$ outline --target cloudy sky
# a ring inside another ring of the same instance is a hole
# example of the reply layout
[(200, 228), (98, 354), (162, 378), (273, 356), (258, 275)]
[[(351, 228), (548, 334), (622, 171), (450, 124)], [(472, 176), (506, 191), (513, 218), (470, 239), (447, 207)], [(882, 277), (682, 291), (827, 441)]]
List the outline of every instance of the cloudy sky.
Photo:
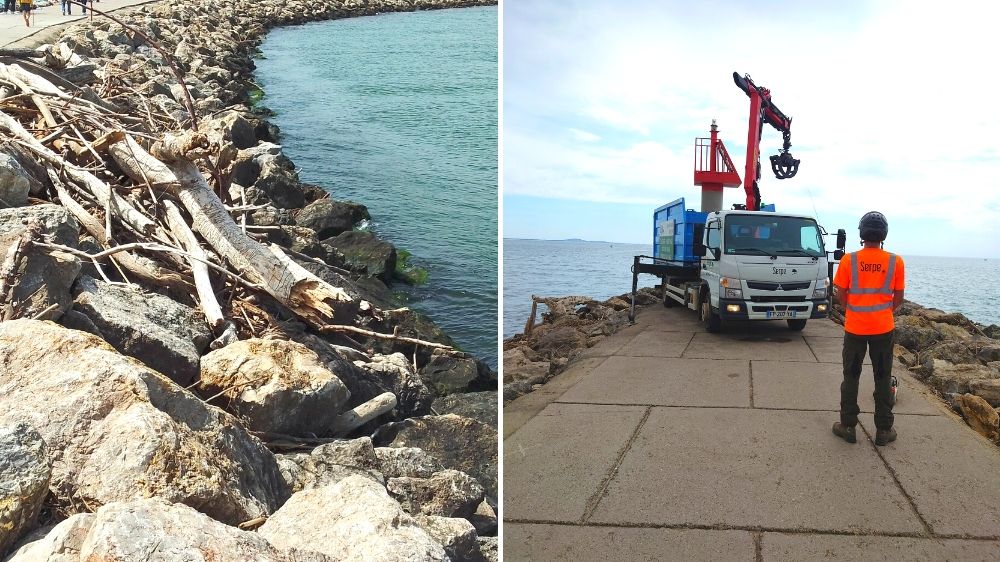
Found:
[[(991, 64), (1000, 48), (993, 3), (957, 1), (926, 3), (879, 1), (803, 2), (637, 1), (627, 2), (505, 0), (503, 7), (503, 237), (650, 243), (653, 208), (683, 196), (691, 208), (700, 205), (699, 189), (692, 184), (694, 137), (706, 136), (713, 117), (742, 177), (750, 100), (732, 81), (732, 72), (749, 73), (757, 84), (770, 89), (774, 103), (792, 119), (792, 153), (803, 162), (795, 179), (777, 181), (766, 159), (780, 148), (782, 135), (766, 125), (762, 140), (761, 197), (784, 211), (815, 215), (828, 230), (848, 229), (849, 248), (856, 248), (857, 219), (868, 210), (881, 210), (891, 222), (887, 247), (904, 255), (1000, 257), (1000, 72)], [(725, 190), (724, 208), (745, 200), (742, 187)]]

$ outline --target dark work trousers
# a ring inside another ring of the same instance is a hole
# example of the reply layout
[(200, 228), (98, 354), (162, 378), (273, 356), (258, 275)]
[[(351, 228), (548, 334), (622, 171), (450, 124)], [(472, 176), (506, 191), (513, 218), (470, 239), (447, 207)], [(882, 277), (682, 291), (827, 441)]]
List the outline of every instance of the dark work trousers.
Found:
[(891, 376), (893, 357), (893, 331), (884, 334), (870, 335), (857, 335), (845, 332), (842, 356), (843, 360), (843, 381), (841, 385), (841, 422), (844, 426), (853, 427), (857, 424), (860, 411), (857, 401), (858, 389), (866, 347), (873, 366), (875, 389), (875, 408), (874, 421), (877, 429), (888, 429), (892, 427), (894, 419), (892, 412), (891, 393)]

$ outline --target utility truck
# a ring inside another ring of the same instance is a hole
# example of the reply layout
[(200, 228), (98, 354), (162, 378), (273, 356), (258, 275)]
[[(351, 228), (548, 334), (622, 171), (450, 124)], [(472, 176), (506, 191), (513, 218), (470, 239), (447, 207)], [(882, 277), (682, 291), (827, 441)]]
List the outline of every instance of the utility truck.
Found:
[[(629, 318), (634, 320), (634, 306), (638, 275), (645, 273), (660, 276), (664, 307), (684, 306), (697, 312), (709, 332), (718, 332), (728, 321), (784, 320), (791, 330), (803, 330), (809, 318), (825, 318), (829, 315), (832, 269), (824, 239), (826, 232), (811, 216), (776, 212), (775, 205), (762, 205), (758, 183), (760, 177), (759, 144), (763, 124), (768, 123), (783, 133), (784, 144), (779, 154), (770, 158), (773, 172), (779, 180), (795, 177), (799, 163), (790, 153), (790, 120), (772, 103), (769, 90), (755, 85), (748, 75), (742, 77), (734, 72), (734, 81), (751, 99), (746, 166), (747, 181), (742, 182), (718, 134), (718, 127), (713, 119), (709, 138), (696, 138), (694, 182), (702, 187), (701, 211), (688, 209), (682, 197), (655, 210), (653, 216), (654, 256), (636, 256), (633, 263), (632, 306)], [(732, 210), (721, 210), (723, 189), (737, 186), (744, 183), (746, 203), (734, 205)], [(846, 242), (846, 232), (839, 230), (833, 259), (840, 260)]]

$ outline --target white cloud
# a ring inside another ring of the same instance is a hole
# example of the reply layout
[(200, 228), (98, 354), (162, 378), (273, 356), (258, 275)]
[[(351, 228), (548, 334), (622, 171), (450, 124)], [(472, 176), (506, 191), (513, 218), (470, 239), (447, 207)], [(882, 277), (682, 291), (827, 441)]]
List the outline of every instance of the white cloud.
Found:
[[(896, 216), (948, 224), (954, 236), (968, 236), (1000, 225), (1000, 152), (996, 149), (1000, 112), (995, 109), (996, 73), (983, 65), (985, 54), (998, 51), (993, 3), (957, 1), (946, 4), (888, 3), (788, 4), (779, 23), (766, 13), (747, 10), (740, 4), (629, 3), (629, 9), (604, 3), (573, 2), (561, 17), (551, 13), (541, 16), (516, 3), (505, 4), (505, 99), (504, 150), (505, 193), (596, 201), (660, 204), (679, 195), (697, 196), (692, 186), (692, 137), (705, 135), (711, 118), (717, 118), (726, 144), (742, 177), (749, 100), (732, 82), (731, 71), (750, 72), (758, 84), (771, 88), (778, 107), (793, 117), (793, 154), (803, 161), (797, 178), (779, 182), (770, 174), (767, 156), (780, 146), (780, 134), (766, 127), (761, 149), (763, 198), (787, 209), (831, 208), (857, 214), (877, 207)], [(727, 191), (727, 202), (742, 201), (742, 189)]]

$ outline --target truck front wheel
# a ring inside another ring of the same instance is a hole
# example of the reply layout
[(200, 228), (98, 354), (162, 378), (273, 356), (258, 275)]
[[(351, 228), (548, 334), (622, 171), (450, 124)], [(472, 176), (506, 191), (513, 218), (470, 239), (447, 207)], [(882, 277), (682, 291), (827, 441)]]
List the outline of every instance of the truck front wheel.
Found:
[(706, 330), (710, 333), (717, 333), (721, 331), (722, 327), (722, 320), (718, 313), (712, 311), (709, 294), (705, 293), (701, 306), (701, 313), (700, 311), (701, 321), (706, 325)]
[(807, 319), (788, 319), (787, 322), (789, 329), (793, 331), (802, 331), (806, 325)]

